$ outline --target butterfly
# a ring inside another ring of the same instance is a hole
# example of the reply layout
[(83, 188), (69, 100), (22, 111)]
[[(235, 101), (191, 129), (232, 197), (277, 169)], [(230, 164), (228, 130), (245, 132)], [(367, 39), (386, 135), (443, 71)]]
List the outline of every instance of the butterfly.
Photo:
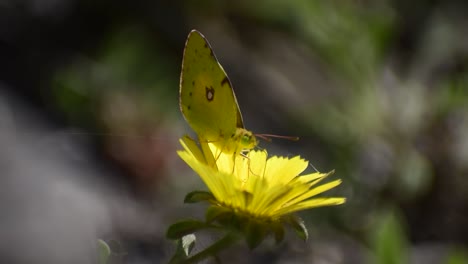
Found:
[(224, 153), (233, 154), (238, 154), (245, 150), (249, 150), (255, 147), (258, 143), (255, 135), (244, 127), (242, 116), (230, 81), (226, 73), (216, 57), (207, 39), (198, 30), (192, 30), (188, 35), (184, 51), (180, 81), (180, 87), (179, 102), (181, 111), (185, 119), (198, 136), (200, 142), (208, 142), (212, 143)]

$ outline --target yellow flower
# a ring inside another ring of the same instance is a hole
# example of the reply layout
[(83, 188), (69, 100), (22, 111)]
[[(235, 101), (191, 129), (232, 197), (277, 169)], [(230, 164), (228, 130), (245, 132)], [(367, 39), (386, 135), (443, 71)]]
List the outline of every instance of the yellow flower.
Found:
[[(267, 158), (267, 151), (250, 151), (243, 155), (235, 155), (223, 153), (213, 144), (207, 143), (211, 151), (202, 152), (195, 142), (186, 136), (180, 141), (185, 150), (178, 151), (179, 156), (200, 176), (214, 197), (208, 201), (213, 205), (229, 209), (234, 212), (260, 221), (275, 221), (286, 215), (302, 210), (318, 207), (344, 204), (345, 198), (339, 197), (314, 197), (337, 186), (342, 182), (338, 179), (324, 184), (317, 184), (334, 172), (324, 173), (316, 172), (304, 175), (300, 175), (308, 166), (308, 162), (298, 156), (292, 158), (275, 156)], [(209, 166), (207, 160), (212, 160), (214, 156), (215, 166)], [(213, 155), (213, 157), (206, 156)]]

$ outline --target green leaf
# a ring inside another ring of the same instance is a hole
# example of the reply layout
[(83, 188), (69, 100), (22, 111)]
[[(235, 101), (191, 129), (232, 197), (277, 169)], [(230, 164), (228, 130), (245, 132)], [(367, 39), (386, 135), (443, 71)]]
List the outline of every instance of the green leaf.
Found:
[(308, 239), (308, 232), (303, 220), (300, 217), (291, 215), (286, 220), (287, 223), (291, 225), (291, 226), (295, 232), (302, 240), (307, 241)]
[(194, 191), (187, 194), (184, 200), (184, 203), (195, 203), (205, 201), (215, 200), (214, 195), (213, 197), (212, 193), (204, 191)]
[(176, 250), (173, 255), (169, 262), (171, 264), (177, 264), (186, 262), (191, 252), (195, 245), (196, 240), (196, 236), (193, 234), (188, 234), (177, 240), (177, 243)]
[(250, 249), (255, 249), (265, 238), (268, 234), (268, 227), (262, 224), (253, 221), (249, 221), (246, 228), (245, 233), (246, 237), (246, 241)]
[(283, 241), (285, 234), (285, 232), (284, 227), (280, 221), (275, 221), (270, 225), (274, 234), (275, 239), (275, 243), (278, 244)]
[(223, 238), (220, 239), (208, 247), (194, 255), (193, 255), (188, 258), (182, 259), (182, 261), (176, 262), (170, 262), (173, 263), (202, 263), (205, 259), (214, 257), (216, 263), (221, 263), (217, 257), (221, 251), (232, 246), (234, 244), (242, 237), (235, 233), (231, 233), (231, 232), (226, 234)]
[(183, 220), (174, 224), (169, 227), (166, 233), (166, 237), (169, 239), (177, 239), (181, 238), (186, 235), (190, 234), (198, 230), (210, 227), (212, 226), (208, 224), (207, 223), (196, 220), (188, 219), (190, 220)]
[(229, 209), (223, 207), (215, 206), (210, 206), (207, 210), (205, 215), (206, 219), (207, 222), (210, 223), (214, 221), (219, 221), (223, 222), (226, 218), (232, 218), (233, 214), (233, 212)]
[(188, 256), (188, 254), (186, 254), (186, 252), (183, 246), (183, 242), (182, 239), (178, 239), (177, 242), (176, 249), (173, 256), (172, 257), (169, 261), (169, 264), (177, 264), (182, 263), (187, 260)]
[(110, 248), (106, 242), (100, 239), (98, 239), (98, 243), (99, 259), (99, 264), (105, 264), (107, 263), (111, 253), (111, 249)]
[(189, 256), (195, 245), (196, 240), (196, 236), (193, 234), (189, 234), (181, 238), (182, 242), (182, 245), (181, 245), (183, 249), (186, 256)]

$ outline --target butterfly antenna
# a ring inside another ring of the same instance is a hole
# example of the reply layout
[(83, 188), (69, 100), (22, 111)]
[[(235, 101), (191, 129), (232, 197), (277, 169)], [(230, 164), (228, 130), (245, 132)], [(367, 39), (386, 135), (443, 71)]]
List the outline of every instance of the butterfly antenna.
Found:
[(255, 134), (255, 136), (264, 140), (268, 142), (271, 142), (272, 140), (272, 139), (268, 137), (263, 134)]

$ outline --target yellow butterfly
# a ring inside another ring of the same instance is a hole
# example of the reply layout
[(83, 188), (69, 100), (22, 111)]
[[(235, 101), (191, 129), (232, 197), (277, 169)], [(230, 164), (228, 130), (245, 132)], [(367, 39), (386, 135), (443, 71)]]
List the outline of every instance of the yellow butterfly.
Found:
[(242, 116), (231, 83), (227, 75), (217, 59), (210, 45), (205, 37), (198, 30), (192, 30), (188, 35), (184, 51), (180, 81), (180, 91), (179, 100), (181, 112), (186, 120), (199, 137), (200, 143), (205, 142), (210, 142), (214, 144), (225, 153), (233, 154), (237, 154), (244, 150), (248, 150), (254, 148), (258, 143), (256, 138), (251, 131), (245, 129), (243, 123)]

